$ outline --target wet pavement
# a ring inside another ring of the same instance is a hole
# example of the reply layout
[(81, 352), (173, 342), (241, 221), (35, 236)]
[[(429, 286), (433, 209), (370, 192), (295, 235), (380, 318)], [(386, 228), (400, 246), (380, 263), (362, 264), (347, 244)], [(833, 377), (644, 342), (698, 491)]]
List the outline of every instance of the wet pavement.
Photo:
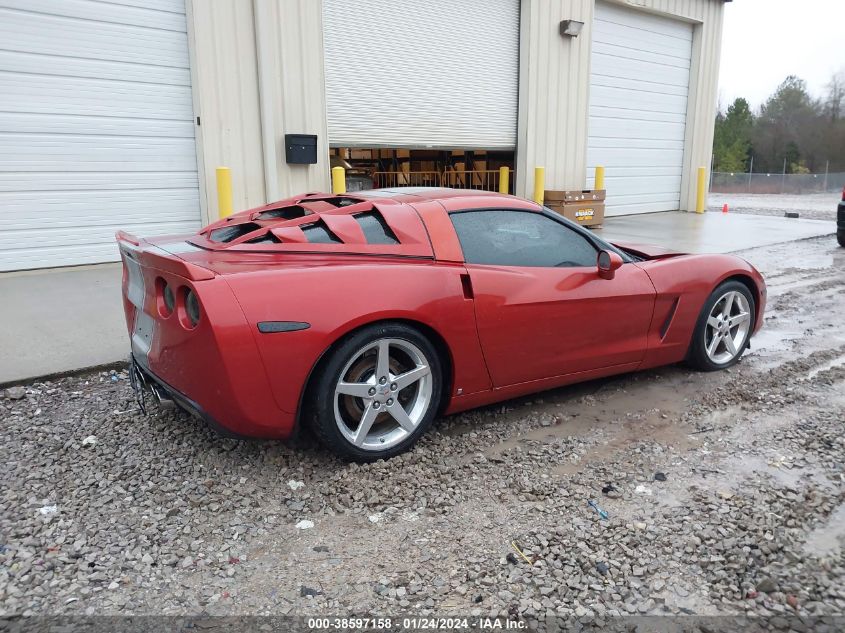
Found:
[(835, 234), (835, 223), (820, 220), (796, 219), (775, 216), (732, 213), (707, 213), (663, 212), (607, 218), (602, 228), (594, 231), (604, 239), (612, 242), (616, 240), (653, 244), (682, 252), (697, 253), (724, 253), (741, 251), (815, 237)]

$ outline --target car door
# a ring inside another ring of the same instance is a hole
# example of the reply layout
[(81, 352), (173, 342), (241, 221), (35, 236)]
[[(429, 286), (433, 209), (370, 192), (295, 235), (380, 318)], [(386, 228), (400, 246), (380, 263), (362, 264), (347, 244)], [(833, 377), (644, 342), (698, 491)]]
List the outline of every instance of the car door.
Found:
[(531, 211), (507, 210), (454, 211), (450, 216), (461, 244), (473, 292), (479, 339), (495, 387), (503, 387), (534, 380), (641, 362), (645, 354), (648, 330), (654, 307), (655, 291), (646, 273), (628, 258), (611, 280), (599, 277), (596, 262), (598, 250), (592, 241), (579, 230), (548, 215)]

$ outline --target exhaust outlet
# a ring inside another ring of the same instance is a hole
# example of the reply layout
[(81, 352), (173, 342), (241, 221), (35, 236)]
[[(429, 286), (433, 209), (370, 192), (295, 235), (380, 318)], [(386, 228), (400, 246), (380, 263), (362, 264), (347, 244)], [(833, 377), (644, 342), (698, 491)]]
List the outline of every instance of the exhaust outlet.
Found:
[(158, 385), (154, 384), (150, 387), (158, 403), (161, 408), (166, 409), (175, 408), (176, 405), (172, 398), (162, 389)]

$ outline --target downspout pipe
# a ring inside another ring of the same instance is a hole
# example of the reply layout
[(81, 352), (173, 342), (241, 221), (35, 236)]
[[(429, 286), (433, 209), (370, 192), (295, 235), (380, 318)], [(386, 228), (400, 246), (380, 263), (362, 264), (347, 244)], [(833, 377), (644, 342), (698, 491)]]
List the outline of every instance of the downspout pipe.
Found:
[(268, 4), (267, 0), (253, 0), (253, 13), (256, 48), (258, 83), (258, 90), (264, 175), (265, 203), (276, 202), (279, 198), (279, 184), (274, 117), (273, 86), (273, 67), (270, 47), (273, 42), (266, 31), (271, 23), (269, 19), (262, 19)]

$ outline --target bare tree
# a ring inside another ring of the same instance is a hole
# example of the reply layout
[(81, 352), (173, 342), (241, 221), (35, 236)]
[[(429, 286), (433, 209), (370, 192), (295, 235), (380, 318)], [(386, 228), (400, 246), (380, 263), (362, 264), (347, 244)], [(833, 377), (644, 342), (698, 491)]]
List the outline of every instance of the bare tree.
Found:
[(843, 69), (833, 75), (827, 86), (828, 93), (825, 102), (825, 109), (831, 120), (834, 123), (844, 116), (845, 102), (845, 69)]

